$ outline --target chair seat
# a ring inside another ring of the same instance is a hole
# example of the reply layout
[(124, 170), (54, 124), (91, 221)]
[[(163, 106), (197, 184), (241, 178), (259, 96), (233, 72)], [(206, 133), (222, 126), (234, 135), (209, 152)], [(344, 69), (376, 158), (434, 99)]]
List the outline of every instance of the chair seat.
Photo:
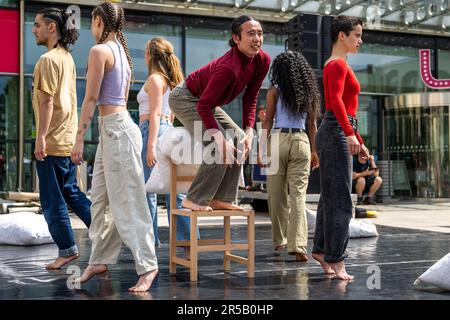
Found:
[(195, 215), (198, 217), (206, 217), (227, 216), (248, 216), (254, 214), (254, 210), (246, 210), (242, 211), (236, 210), (224, 210), (202, 211), (193, 211), (189, 209), (174, 209), (172, 213), (176, 215), (184, 216), (188, 216)]

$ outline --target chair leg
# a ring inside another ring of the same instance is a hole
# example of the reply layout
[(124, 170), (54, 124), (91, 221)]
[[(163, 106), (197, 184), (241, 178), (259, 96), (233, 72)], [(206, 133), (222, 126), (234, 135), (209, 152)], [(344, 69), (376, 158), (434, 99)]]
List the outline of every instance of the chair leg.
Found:
[(176, 263), (172, 261), (176, 256), (176, 241), (177, 221), (177, 215), (173, 214), (171, 209), (170, 216), (170, 244), (169, 255), (170, 259), (169, 264), (169, 273), (172, 274), (176, 273)]
[(248, 230), (247, 234), (247, 238), (249, 249), (248, 247), (247, 266), (247, 277), (250, 278), (254, 278), (254, 254), (255, 256), (254, 245), (255, 241), (254, 236), (254, 220), (255, 222), (254, 212), (248, 216), (247, 221)]
[(224, 243), (228, 248), (224, 250), (224, 258), (223, 267), (225, 272), (229, 272), (230, 270), (230, 261), (229, 256), (231, 252), (229, 248), (229, 247), (231, 243), (231, 234), (230, 217), (228, 216), (224, 216)]
[(197, 248), (198, 250), (197, 229), (197, 224), (198, 218), (197, 214), (193, 211), (190, 216), (190, 281), (192, 282), (196, 282), (197, 280), (198, 269), (197, 271), (198, 262), (197, 260), (198, 258), (198, 253)]

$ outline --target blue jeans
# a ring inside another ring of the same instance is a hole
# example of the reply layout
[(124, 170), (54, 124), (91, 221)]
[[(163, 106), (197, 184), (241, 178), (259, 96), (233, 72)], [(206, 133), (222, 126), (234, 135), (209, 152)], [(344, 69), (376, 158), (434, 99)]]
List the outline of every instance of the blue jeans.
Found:
[(72, 256), (78, 253), (78, 249), (75, 243), (67, 207), (68, 205), (84, 223), (89, 228), (91, 221), (91, 202), (77, 186), (76, 175), (76, 165), (71, 162), (70, 157), (47, 156), (43, 161), (37, 161), (37, 171), (39, 179), (40, 200), (44, 215), (51, 235), (59, 250), (59, 256), (62, 257)]
[[(149, 133), (149, 121), (147, 120), (141, 122), (139, 127), (141, 131), (143, 143), (142, 154), (141, 153), (144, 170), (145, 181), (149, 180), (153, 167), (148, 167), (146, 158), (148, 137)], [(153, 222), (155, 241), (155, 246), (159, 247), (161, 243), (158, 236), (158, 229), (157, 198), (155, 193), (147, 193), (147, 200)], [(179, 216), (177, 219), (177, 240), (189, 240), (190, 236), (190, 228), (189, 217), (183, 217)], [(160, 137), (167, 129), (173, 126), (166, 120), (161, 119), (158, 137)], [(170, 223), (170, 195), (166, 193), (165, 197), (168, 217)], [(177, 193), (177, 208), (181, 208), (181, 203), (185, 196)]]
[(317, 149), (320, 162), (320, 178), (321, 192), (318, 207), (314, 240), (313, 253), (319, 253), (324, 254), (324, 261), (331, 263), (336, 263), (344, 260), (348, 256), (345, 252), (349, 238), (349, 224), (352, 217), (352, 211), (353, 207), (351, 197), (352, 175), (352, 167), (353, 163), (345, 135), (333, 113), (327, 111), (317, 133)]

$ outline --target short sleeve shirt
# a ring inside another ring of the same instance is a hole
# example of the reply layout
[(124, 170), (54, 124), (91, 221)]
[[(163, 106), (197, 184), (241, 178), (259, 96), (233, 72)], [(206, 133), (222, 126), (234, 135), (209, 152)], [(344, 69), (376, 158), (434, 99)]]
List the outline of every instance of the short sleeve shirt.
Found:
[(46, 142), (46, 154), (54, 156), (70, 156), (73, 145), (75, 141), (77, 129), (77, 107), (76, 84), (76, 68), (71, 54), (63, 48), (58, 47), (49, 51), (42, 55), (35, 66), (33, 77), (32, 103), (36, 122), (36, 129), (39, 130), (39, 107), (40, 103), (38, 95), (39, 90), (53, 97), (53, 111), (49, 128), (45, 138)]

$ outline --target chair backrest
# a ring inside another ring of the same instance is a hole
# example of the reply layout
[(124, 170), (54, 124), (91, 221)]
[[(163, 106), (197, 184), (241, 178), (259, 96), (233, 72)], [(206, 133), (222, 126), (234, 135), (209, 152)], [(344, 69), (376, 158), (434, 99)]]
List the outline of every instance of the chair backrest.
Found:
[(171, 161), (170, 164), (170, 176), (171, 174), (170, 181), (170, 208), (176, 208), (176, 198), (178, 186), (179, 183), (184, 182), (188, 182), (190, 186), (195, 177), (195, 174), (183, 175), (178, 175), (178, 166), (187, 166), (185, 165), (177, 165)]

